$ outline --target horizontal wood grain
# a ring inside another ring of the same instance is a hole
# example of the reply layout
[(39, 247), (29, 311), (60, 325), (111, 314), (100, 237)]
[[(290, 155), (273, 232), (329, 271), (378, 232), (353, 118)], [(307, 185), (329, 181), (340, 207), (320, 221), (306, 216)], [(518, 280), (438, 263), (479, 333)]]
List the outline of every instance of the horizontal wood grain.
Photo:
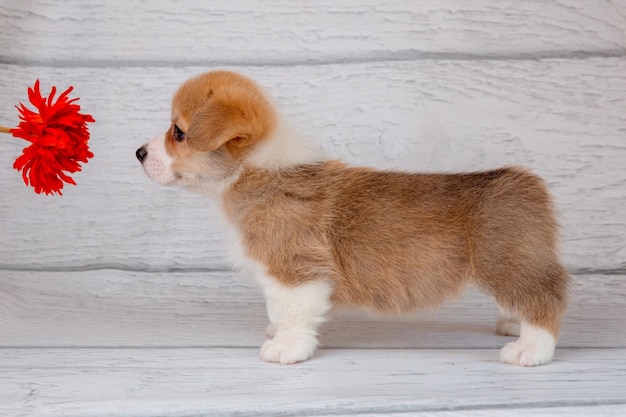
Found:
[[(140, 273), (107, 270), (84, 272), (16, 272), (0, 271), (0, 347), (171, 347), (234, 347), (255, 349), (247, 354), (256, 357), (268, 322), (262, 295), (250, 278), (236, 273)], [(422, 312), (400, 319), (382, 319), (351, 311), (334, 312), (320, 330), (320, 341), (324, 348), (351, 348), (355, 349), (402, 348), (497, 349), (512, 339), (494, 334), (498, 311), (493, 301), (471, 289), (461, 300), (450, 302), (436, 312)], [(623, 333), (623, 318), (626, 314), (624, 275), (577, 275), (572, 291), (570, 305), (565, 316), (559, 348), (626, 348), (626, 340)]]
[(522, 408), (585, 407), (595, 416), (594, 405), (625, 405), (626, 364), (624, 359), (626, 350), (564, 350), (560, 359), (542, 367), (522, 368), (501, 364), (495, 359), (493, 350), (322, 350), (317, 357), (305, 363), (287, 367), (262, 363), (257, 357), (245, 357), (248, 352), (240, 349), (84, 349), (79, 351), (63, 349), (0, 349), (0, 412), (6, 416), (100, 416), (159, 417), (236, 415), (241, 416), (329, 415), (443, 411), (461, 417), (465, 410)]
[(473, 291), (434, 314), (401, 321), (370, 318), (358, 313), (339, 313), (323, 326), (320, 337), (322, 346), (310, 361), (290, 367), (261, 362), (258, 355), (266, 320), (260, 291), (244, 277), (233, 273), (145, 273), (105, 270), (71, 272), (0, 272), (0, 414), (9, 417), (101, 417), (175, 417), (236, 415), (377, 416), (390, 414), (437, 417), (544, 416), (620, 416), (626, 409), (626, 342), (623, 331), (625, 285), (623, 275), (577, 275), (554, 362), (538, 368), (521, 368), (498, 363), (498, 348), (512, 339), (492, 334), (497, 310), (489, 300)]
[[(84, 111), (95, 115), (91, 144), (95, 155), (60, 199), (34, 195), (10, 166), (25, 144), (0, 133), (0, 413), (2, 417), (173, 417), (250, 416), (547, 417), (626, 416), (626, 284), (626, 1), (550, 0), (399, 0), (239, 1), (151, 0), (3, 0), (0, 4), (0, 126), (18, 123), (14, 105), (26, 99), (26, 88), (39, 78), (44, 89), (73, 85)], [(416, 171), (468, 171), (513, 164), (526, 165), (545, 178), (555, 196), (563, 228), (563, 260), (576, 273), (554, 362), (537, 368), (521, 368), (498, 363), (498, 349), (513, 339), (494, 334), (498, 311), (492, 300), (473, 289), (438, 310), (388, 320), (350, 311), (335, 311), (320, 330), (321, 346), (310, 361), (289, 367), (261, 362), (259, 354), (267, 321), (263, 296), (250, 278), (229, 270), (228, 246), (218, 208), (213, 202), (178, 189), (161, 187), (147, 180), (134, 156), (135, 149), (168, 125), (171, 93), (187, 77), (219, 66), (245, 72), (266, 87), (296, 129), (334, 155), (353, 164)]]
[[(568, 268), (624, 268), (626, 224), (626, 99), (626, 58), (598, 58), (581, 60), (485, 61), (421, 61), (344, 64), (321, 66), (233, 67), (251, 76), (266, 86), (293, 125), (331, 154), (358, 165), (425, 171), (460, 171), (486, 169), (509, 164), (526, 165), (545, 178), (555, 196), (563, 228), (563, 257)], [(178, 189), (164, 188), (149, 181), (134, 158), (135, 148), (168, 126), (170, 97), (178, 84), (190, 76), (208, 69), (201, 67), (161, 68), (41, 68), (0, 64), (0, 95), (6, 103), (24, 100), (26, 87), (39, 77), (46, 91), (49, 86), (74, 84), (84, 110), (95, 116), (91, 144), (96, 157), (75, 178), (79, 185), (66, 189), (62, 198), (38, 196), (24, 186), (18, 173), (9, 169), (23, 144), (4, 136), (0, 152), (1, 179), (0, 188), (0, 267), (7, 269), (78, 269), (104, 267), (138, 270), (159, 270), (196, 268), (223, 269), (229, 266), (223, 228), (213, 202)], [(0, 120), (7, 124), (18, 119), (12, 106), (0, 106)]]
[[(500, 417), (504, 416), (509, 417), (554, 417), (558, 416), (577, 417), (622, 417), (626, 412), (626, 404), (598, 405), (597, 404), (586, 406), (555, 406), (551, 405), (547, 408), (539, 406), (521, 407), (507, 405), (484, 409), (443, 410), (439, 411), (407, 412), (394, 413), (392, 417)], [(380, 413), (359, 413), (357, 417), (388, 417), (389, 414), (382, 412)], [(333, 413), (332, 416), (337, 417), (346, 417), (355, 415), (350, 413), (342, 414), (337, 414)]]
[(0, 6), (0, 61), (50, 66), (73, 64), (95, 67), (113, 63), (124, 65), (179, 65), (198, 63), (205, 65), (322, 63), (390, 59), (408, 59), (437, 56), (454, 59), (472, 57), (515, 56), (534, 57), (579, 54), (623, 54), (626, 47), (626, 1), (549, 0), (527, 0), (520, 2), (489, 0), (462, 1), (458, 0), (394, 1), (370, 0), (322, 0), (314, 2), (294, 2), (287, 0), (276, 0), (261, 2), (217, 0), (203, 3), (192, 0), (166, 1), (40, 0), (36, 1), (4, 0)]
[(592, 2), (577, 0), (527, 0), (512, 7), (512, 3), (493, 0), (465, 2), (456, 0), (398, 1), (367, 0), (358, 2), (326, 0), (306, 3), (281, 0), (262, 2), (218, 0), (203, 5), (192, 0), (173, 2), (165, 0), (104, 2), (97, 0), (79, 1), (42, 0), (31, 2), (8, 0), (0, 5), (0, 57), (4, 62), (44, 64), (100, 66), (104, 63), (143, 63), (176, 65), (198, 63), (206, 65), (315, 63), (357, 60), (404, 59), (440, 53), (444, 57), (515, 55), (536, 56), (565, 53), (622, 53), (626, 47), (626, 3), (622, 1)]

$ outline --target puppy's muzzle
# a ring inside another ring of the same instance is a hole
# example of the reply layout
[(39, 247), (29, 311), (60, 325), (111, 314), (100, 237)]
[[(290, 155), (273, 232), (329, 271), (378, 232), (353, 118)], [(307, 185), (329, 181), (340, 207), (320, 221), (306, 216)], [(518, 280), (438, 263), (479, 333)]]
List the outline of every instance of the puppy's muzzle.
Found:
[(137, 158), (142, 164), (143, 162), (147, 156), (148, 153), (144, 146), (143, 146), (138, 149), (137, 148), (136, 155)]

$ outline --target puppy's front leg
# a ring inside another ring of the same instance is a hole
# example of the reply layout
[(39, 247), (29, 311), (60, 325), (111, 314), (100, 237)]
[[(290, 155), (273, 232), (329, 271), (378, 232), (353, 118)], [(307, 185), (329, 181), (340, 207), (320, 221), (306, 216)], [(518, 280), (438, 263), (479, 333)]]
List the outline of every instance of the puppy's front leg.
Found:
[(318, 345), (316, 328), (325, 320), (324, 315), (330, 308), (330, 297), (332, 290), (331, 285), (324, 281), (318, 281), (310, 282), (296, 286), (286, 286), (269, 277), (265, 277), (263, 281), (267, 305), (268, 316), (274, 331), (273, 339), (266, 341), (261, 350), (261, 358), (268, 362), (278, 362), (282, 364), (292, 364), (309, 359), (313, 354)]

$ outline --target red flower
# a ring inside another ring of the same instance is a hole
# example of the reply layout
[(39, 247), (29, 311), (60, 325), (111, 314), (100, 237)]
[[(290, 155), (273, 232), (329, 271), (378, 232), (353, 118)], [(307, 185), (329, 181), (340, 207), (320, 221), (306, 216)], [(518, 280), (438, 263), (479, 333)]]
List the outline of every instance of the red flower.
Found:
[(38, 112), (31, 111), (22, 104), (18, 107), (20, 122), (18, 127), (10, 130), (13, 135), (28, 141), (32, 144), (25, 148), (22, 155), (16, 159), (13, 166), (16, 170), (21, 171), (25, 183), (32, 186), (36, 193), (55, 194), (62, 195), (61, 190), (64, 186), (64, 182), (76, 185), (75, 181), (65, 173), (73, 173), (81, 170), (80, 162), (85, 163), (94, 155), (88, 149), (89, 132), (86, 124), (95, 121), (91, 115), (79, 113), (80, 107), (76, 102), (79, 98), (69, 99), (68, 95), (73, 90), (71, 86), (59, 96), (57, 100), (53, 103), (57, 88), (53, 86), (47, 99), (42, 97), (40, 92), (39, 79), (32, 88), (28, 89), (29, 100), (36, 108)]

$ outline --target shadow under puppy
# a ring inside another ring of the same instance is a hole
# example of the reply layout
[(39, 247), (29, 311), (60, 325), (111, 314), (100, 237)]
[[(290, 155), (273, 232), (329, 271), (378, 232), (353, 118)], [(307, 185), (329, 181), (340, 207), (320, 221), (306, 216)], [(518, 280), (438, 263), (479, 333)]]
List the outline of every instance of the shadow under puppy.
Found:
[(198, 75), (184, 83), (174, 95), (170, 128), (137, 150), (136, 154), (149, 178), (163, 185), (177, 185), (218, 199), (234, 235), (236, 265), (252, 274), (264, 289), (270, 323), (260, 357), (265, 361), (291, 364), (311, 358), (318, 344), (316, 330), (332, 306), (357, 307), (385, 314), (403, 314), (435, 306), (461, 293), (466, 284), (472, 284), (494, 297), (503, 314), (496, 328), (501, 334), (520, 335), (518, 340), (507, 344), (500, 352), (501, 361), (522, 366), (540, 365), (552, 360), (567, 299), (568, 276), (557, 255), (557, 226), (550, 196), (540, 178), (522, 169), (509, 167), (485, 172), (454, 174), (416, 174), (351, 167), (336, 160), (331, 160), (292, 131), (263, 92), (252, 80), (234, 72), (218, 71)]

